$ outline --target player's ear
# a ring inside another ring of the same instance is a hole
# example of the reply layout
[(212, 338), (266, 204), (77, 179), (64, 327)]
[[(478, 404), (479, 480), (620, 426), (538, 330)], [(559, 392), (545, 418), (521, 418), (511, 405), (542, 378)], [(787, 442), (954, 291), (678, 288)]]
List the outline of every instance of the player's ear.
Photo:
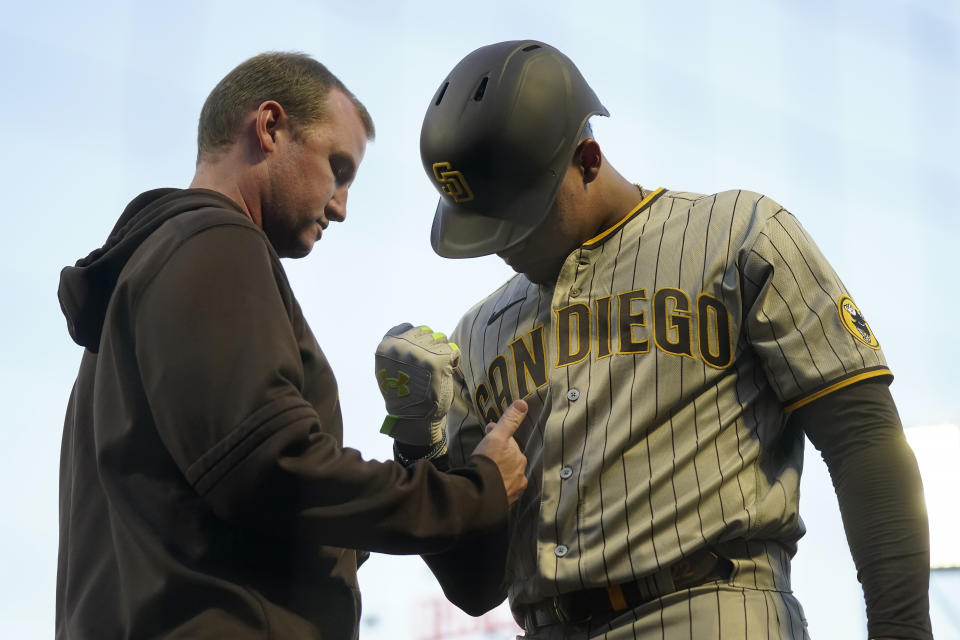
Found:
[(287, 117), (283, 108), (280, 104), (273, 100), (269, 100), (259, 105), (254, 125), (256, 139), (259, 145), (259, 150), (265, 154), (275, 151), (277, 146), (277, 132), (287, 124)]
[(576, 164), (582, 176), (584, 185), (595, 180), (599, 173), (603, 159), (600, 147), (596, 140), (590, 138), (586, 138), (579, 143), (574, 156)]

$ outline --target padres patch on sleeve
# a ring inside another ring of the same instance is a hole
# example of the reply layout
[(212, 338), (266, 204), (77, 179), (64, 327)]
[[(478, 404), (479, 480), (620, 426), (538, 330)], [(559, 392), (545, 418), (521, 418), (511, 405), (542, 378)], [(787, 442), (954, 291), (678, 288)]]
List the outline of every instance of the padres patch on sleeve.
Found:
[(879, 343), (866, 321), (863, 315), (850, 296), (844, 295), (838, 299), (838, 309), (841, 321), (844, 326), (855, 339), (867, 346), (873, 349), (880, 349)]

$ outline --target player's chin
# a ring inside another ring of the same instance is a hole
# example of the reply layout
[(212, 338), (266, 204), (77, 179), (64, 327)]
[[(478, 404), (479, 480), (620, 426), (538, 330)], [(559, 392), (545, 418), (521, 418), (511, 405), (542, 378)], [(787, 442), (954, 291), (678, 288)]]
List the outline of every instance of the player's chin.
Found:
[(520, 268), (513, 267), (515, 271), (525, 276), (532, 283), (540, 285), (549, 284), (555, 282), (557, 278), (557, 270), (548, 268), (541, 267), (537, 268), (536, 267)]
[(557, 280), (556, 274), (550, 275), (538, 273), (525, 273), (523, 274), (531, 283), (539, 285), (544, 285), (553, 284)]
[(516, 272), (525, 276), (530, 282), (540, 285), (552, 283), (556, 281), (562, 262), (559, 266), (549, 261), (542, 261), (535, 263), (508, 262), (506, 263)]
[(539, 256), (535, 253), (523, 249), (514, 248), (508, 251), (497, 252), (498, 256), (512, 269), (517, 273), (522, 275), (535, 284), (545, 284), (555, 281), (563, 261), (558, 264), (553, 260), (545, 256)]

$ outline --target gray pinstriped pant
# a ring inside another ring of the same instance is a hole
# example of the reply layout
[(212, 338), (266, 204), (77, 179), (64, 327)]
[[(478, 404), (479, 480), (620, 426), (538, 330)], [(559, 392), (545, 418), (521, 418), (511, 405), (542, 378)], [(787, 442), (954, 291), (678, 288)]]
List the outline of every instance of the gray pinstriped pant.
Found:
[(675, 592), (626, 612), (600, 626), (589, 628), (560, 625), (545, 627), (521, 637), (525, 640), (754, 640), (809, 640), (806, 621), (801, 605), (789, 589), (789, 557), (779, 545), (740, 542), (723, 545), (722, 552), (734, 562), (734, 571), (729, 582), (713, 582)]

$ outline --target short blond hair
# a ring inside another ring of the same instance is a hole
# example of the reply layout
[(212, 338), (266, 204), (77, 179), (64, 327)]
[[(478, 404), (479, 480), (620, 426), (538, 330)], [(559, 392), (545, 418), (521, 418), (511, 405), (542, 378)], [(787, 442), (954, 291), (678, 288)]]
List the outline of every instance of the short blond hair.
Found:
[(352, 101), (363, 123), (368, 139), (372, 140), (375, 136), (374, 124), (366, 108), (324, 65), (305, 54), (293, 52), (266, 52), (246, 60), (231, 71), (214, 87), (202, 107), (198, 127), (198, 162), (207, 155), (218, 151), (234, 143), (243, 120), (249, 112), (256, 109), (265, 101), (274, 100), (282, 106), (296, 129), (324, 121), (327, 116), (326, 98), (331, 89), (340, 90)]

